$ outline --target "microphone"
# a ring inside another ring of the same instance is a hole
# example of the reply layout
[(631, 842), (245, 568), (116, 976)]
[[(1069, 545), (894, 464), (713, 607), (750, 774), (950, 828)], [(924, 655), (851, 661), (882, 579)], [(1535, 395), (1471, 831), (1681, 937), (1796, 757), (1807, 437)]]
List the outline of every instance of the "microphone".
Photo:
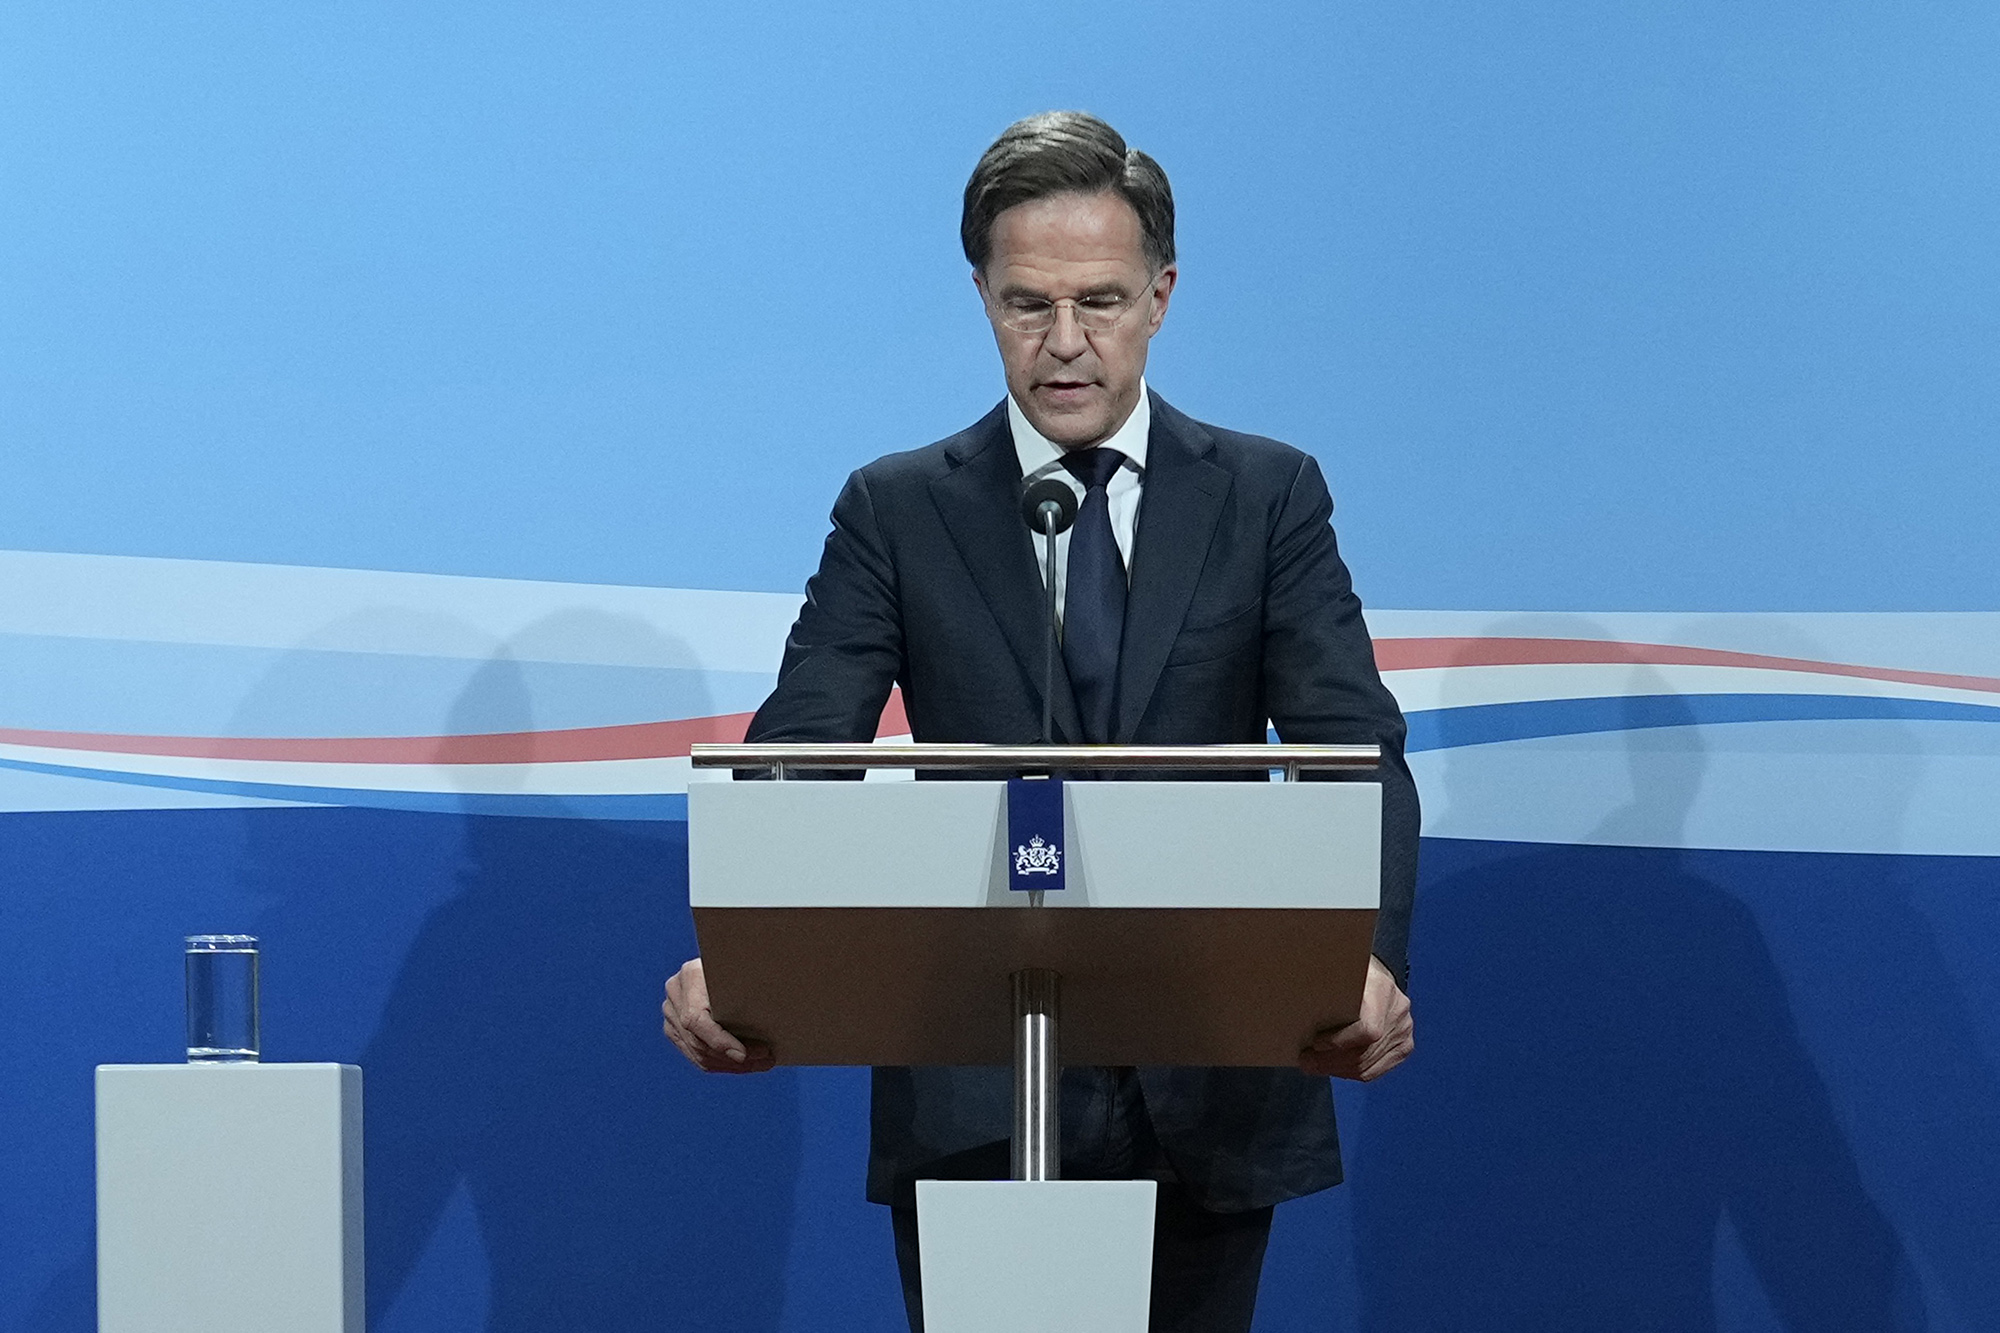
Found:
[[(1069, 485), (1055, 477), (1047, 477), (1025, 488), (1020, 507), (1023, 519), (1034, 532), (1052, 536), (1066, 531), (1073, 523), (1078, 507), (1076, 495)], [(1049, 506), (1054, 506), (1054, 514), (1047, 512)]]
[(1025, 488), (1020, 507), (1022, 517), (1030, 529), (1045, 536), (1044, 569), (1046, 620), (1046, 644), (1042, 740), (1044, 744), (1053, 744), (1053, 690), (1058, 652), (1059, 630), (1056, 567), (1056, 536), (1072, 527), (1078, 508), (1077, 496), (1069, 484), (1054, 477), (1047, 477)]

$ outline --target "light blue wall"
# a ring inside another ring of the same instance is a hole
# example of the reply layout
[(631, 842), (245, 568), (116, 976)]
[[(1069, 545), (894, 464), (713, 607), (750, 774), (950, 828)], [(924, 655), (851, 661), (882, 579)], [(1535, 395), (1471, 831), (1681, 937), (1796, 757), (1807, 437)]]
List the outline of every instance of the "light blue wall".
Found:
[(1975, 609), (1993, 605), (2000, 291), (2000, 11), (1980, 5), (1784, 4), (868, 7), (87, 5), (22, 1), (0, 15), (1, 546), (791, 591), (809, 570), (838, 479), (869, 456), (947, 434), (998, 398), (998, 377), (955, 241), (956, 195), (979, 148), (1012, 117), (1057, 104), (1094, 108), (1163, 160), (1178, 187), (1185, 282), (1153, 367), (1155, 385), (1196, 415), (1293, 439), (1326, 459), (1365, 596), (1382, 605), (1470, 608)]

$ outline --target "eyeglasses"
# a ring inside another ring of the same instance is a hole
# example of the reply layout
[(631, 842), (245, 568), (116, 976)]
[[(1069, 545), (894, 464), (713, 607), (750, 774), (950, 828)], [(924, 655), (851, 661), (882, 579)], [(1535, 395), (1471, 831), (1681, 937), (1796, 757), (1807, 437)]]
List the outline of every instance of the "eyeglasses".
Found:
[(1052, 301), (1033, 297), (1011, 297), (994, 304), (996, 318), (1008, 329), (1025, 334), (1045, 334), (1054, 327), (1058, 307), (1068, 305), (1078, 326), (1088, 332), (1104, 332), (1116, 327), (1137, 307), (1141, 299), (1114, 292), (1105, 292)]

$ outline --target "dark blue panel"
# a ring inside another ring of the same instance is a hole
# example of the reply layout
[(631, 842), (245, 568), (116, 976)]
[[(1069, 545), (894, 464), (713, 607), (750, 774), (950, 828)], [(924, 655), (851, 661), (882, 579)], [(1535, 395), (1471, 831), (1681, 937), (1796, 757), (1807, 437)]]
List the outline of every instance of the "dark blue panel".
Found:
[[(660, 978), (688, 952), (684, 828), (364, 810), (272, 810), (12, 815), (0, 820), (6, 984), (0, 996), (0, 1051), (0, 1327), (82, 1333), (91, 1327), (89, 1068), (98, 1061), (177, 1058), (181, 933), (246, 927), (266, 939), (268, 1055), (359, 1060), (367, 1068), (371, 1304), (399, 1330), (894, 1329), (896, 1294), (881, 1213), (859, 1201), (865, 1085), (854, 1070), (706, 1080), (681, 1067), (656, 1032)], [(2000, 864), (1991, 860), (1558, 847), (1428, 840), (1415, 946), (1418, 1055), (1379, 1086), (1339, 1088), (1350, 1185), (1281, 1208), (1258, 1326), (1265, 1333), (1317, 1330), (1890, 1329), (2000, 1328), (2000, 993), (1984, 942), (2000, 936)]]
[[(1908, 886), (1926, 884), (1946, 916), (1985, 913), (1995, 887), (1995, 864), (1966, 858), (1883, 858), (1429, 841), (1414, 953), (1418, 1054), (1408, 1067), (1364, 1094), (1349, 1175), (1364, 1326), (1372, 1330), (1484, 1329), (1568, 1333), (1637, 1328), (1705, 1333), (1716, 1328), (1718, 1236), (1739, 1242), (1762, 1299), (1790, 1329), (1897, 1329), (1927, 1326), (1915, 1259), (1974, 1328), (2000, 1326), (2000, 1094), (1991, 1054)], [(1876, 1032), (1813, 1023), (1833, 997), (1880, 1020)], [(1766, 934), (1812, 946), (1774, 952)]]
[(7, 816), (0, 824), (0, 883), (22, 887), (9, 914), (7, 1031), (41, 1033), (31, 1050), (9, 1040), (4, 1062), (7, 1138), (33, 1151), (9, 1157), (0, 1195), (24, 1202), (36, 1223), (8, 1210), (9, 1298), (33, 1329), (87, 1330), (90, 1321), (90, 1067), (98, 1062), (178, 1059), (179, 935), (200, 929), (249, 929), (265, 940), (267, 1057), (356, 1060), (366, 1068), (369, 1303), (388, 1309), (456, 1188), (470, 1193), (490, 1273), (490, 1330), (530, 1332), (658, 1327), (668, 1311), (691, 1326), (753, 1330), (777, 1327), (801, 1148), (796, 1074), (734, 1080), (704, 1079), (680, 1063), (658, 1033), (661, 981), (694, 947), (686, 908), (685, 827), (321, 809)]

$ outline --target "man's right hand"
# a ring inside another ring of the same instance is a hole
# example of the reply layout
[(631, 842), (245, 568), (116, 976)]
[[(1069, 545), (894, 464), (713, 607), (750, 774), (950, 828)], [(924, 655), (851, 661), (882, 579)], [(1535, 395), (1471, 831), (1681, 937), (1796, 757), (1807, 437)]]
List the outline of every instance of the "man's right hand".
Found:
[(713, 1019), (701, 960), (697, 958), (687, 961), (667, 983), (662, 1008), (664, 1033), (690, 1062), (707, 1072), (752, 1073), (770, 1069), (776, 1063), (768, 1047), (761, 1043), (741, 1041), (718, 1025)]

